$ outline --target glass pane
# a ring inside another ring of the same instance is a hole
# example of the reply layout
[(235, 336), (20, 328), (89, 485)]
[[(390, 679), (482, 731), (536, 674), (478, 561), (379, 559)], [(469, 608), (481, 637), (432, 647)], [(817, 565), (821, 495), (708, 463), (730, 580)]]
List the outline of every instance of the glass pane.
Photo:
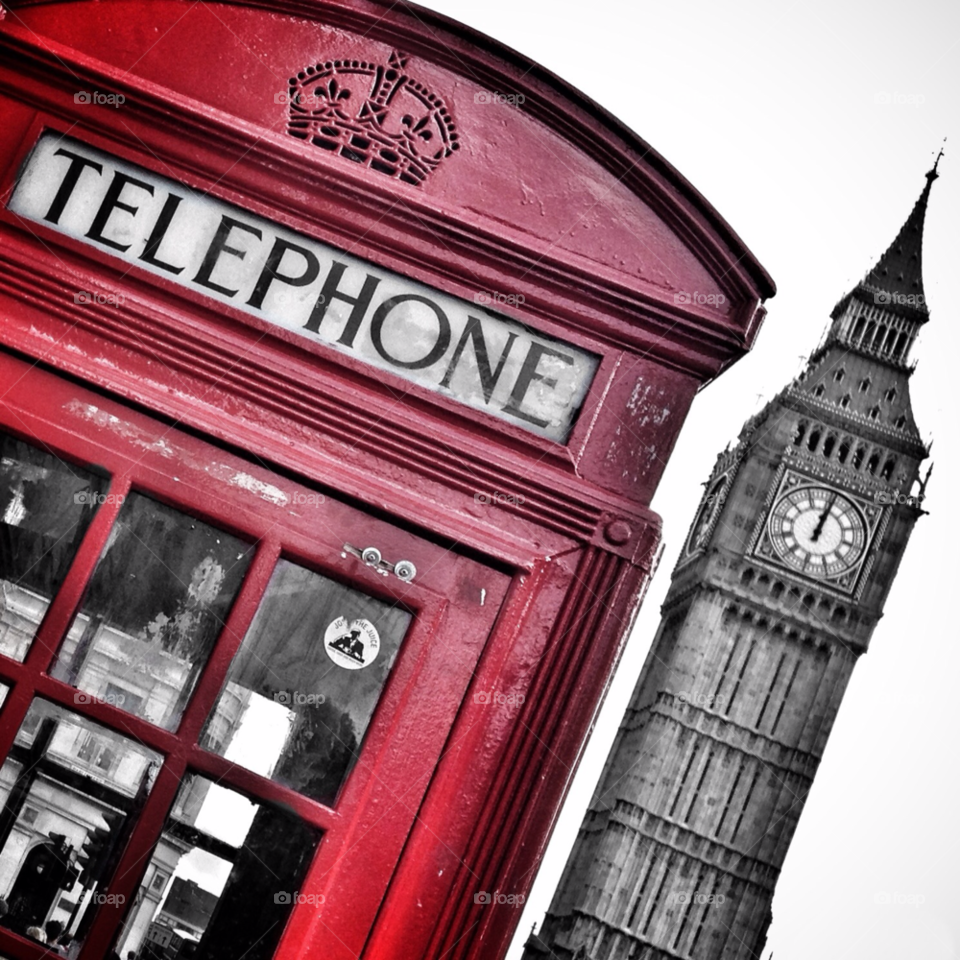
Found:
[(108, 485), (108, 481), (63, 461), (52, 455), (0, 432), (0, 653), (19, 661), (23, 660), (51, 601), (62, 583)]
[(84, 691), (76, 699), (99, 698), (166, 729), (175, 729), (231, 607), (254, 552), (253, 546), (172, 508), (135, 493), (127, 497), (88, 588), (81, 608), (60, 650), (52, 675)]
[(46, 942), (54, 938), (83, 940), (97, 904), (108, 896), (99, 892), (113, 872), (130, 828), (150, 790), (162, 759), (159, 754), (124, 736), (45, 700), (33, 701), (0, 773), (0, 886), (8, 908), (0, 923), (23, 935)]
[(204, 748), (326, 804), (332, 804), (355, 758), (412, 615), (283, 559), (273, 573), (266, 594), (229, 671), (228, 678), (200, 742)]
[(251, 800), (193, 773), (186, 778), (116, 942), (117, 953), (124, 958), (131, 953), (140, 960), (164, 960), (187, 957), (203, 960), (265, 960), (272, 956), (322, 834), (289, 813)]

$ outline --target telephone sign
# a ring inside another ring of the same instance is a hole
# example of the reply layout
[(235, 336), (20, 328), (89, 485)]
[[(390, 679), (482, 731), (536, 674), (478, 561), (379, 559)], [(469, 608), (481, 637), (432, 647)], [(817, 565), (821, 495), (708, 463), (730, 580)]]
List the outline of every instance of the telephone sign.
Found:
[(303, 336), (355, 355), (366, 362), (557, 441), (565, 440), (597, 368), (597, 357), (568, 343), (561, 343), (484, 309), (482, 290), (475, 305), (369, 264), (360, 259), (73, 140), (47, 132), (29, 157), (8, 208), (140, 267)]

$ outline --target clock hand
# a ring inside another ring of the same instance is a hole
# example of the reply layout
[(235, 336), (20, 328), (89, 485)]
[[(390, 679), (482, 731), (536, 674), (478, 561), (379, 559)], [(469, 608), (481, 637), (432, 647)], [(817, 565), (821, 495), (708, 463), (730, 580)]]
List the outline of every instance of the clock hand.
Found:
[(827, 504), (820, 516), (817, 524), (811, 536), (812, 542), (817, 542), (822, 531), (827, 517), (829, 514), (836, 500), (836, 495), (835, 493)]

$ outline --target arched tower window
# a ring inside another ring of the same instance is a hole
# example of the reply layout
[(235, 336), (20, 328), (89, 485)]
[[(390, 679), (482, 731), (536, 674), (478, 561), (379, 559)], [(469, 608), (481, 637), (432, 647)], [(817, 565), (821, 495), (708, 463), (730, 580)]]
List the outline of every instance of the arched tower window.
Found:
[(806, 431), (806, 424), (803, 422), (799, 422), (796, 428), (793, 441), (794, 445), (798, 446), (802, 444)]
[(882, 347), (883, 340), (888, 328), (882, 325), (878, 327), (872, 343), (872, 347), (874, 350), (878, 350)]
[(850, 450), (850, 442), (845, 438), (840, 444), (838, 452), (838, 460), (841, 464), (845, 464), (848, 458)]
[(862, 343), (864, 347), (869, 347), (872, 341), (876, 327), (875, 321), (870, 321), (867, 325)]
[(815, 397), (822, 397), (825, 392), (825, 388), (824, 384), (820, 383), (815, 388), (813, 392)]
[(884, 350), (888, 351), (892, 349), (896, 340), (897, 334), (897, 329), (891, 328), (888, 333), (884, 346)]
[(807, 445), (810, 452), (815, 452), (819, 444), (821, 434), (819, 429), (815, 429), (810, 434)]
[(848, 392), (848, 394), (844, 395), (839, 402), (840, 407), (844, 409), (848, 408), (851, 402), (851, 396)]
[(854, 343), (858, 342), (863, 333), (865, 322), (865, 318), (861, 316), (857, 318), (853, 333), (851, 338)]
[(904, 415), (899, 415), (894, 422), (894, 423), (897, 428), (901, 428), (905, 427), (906, 419)]
[(907, 332), (901, 332), (898, 338), (895, 350), (895, 359), (903, 359), (908, 339)]
[(885, 480), (891, 480), (896, 463), (895, 459), (891, 457), (886, 460), (881, 472), (881, 478)]
[(858, 446), (855, 451), (852, 463), (853, 469), (859, 470), (862, 464), (866, 454), (864, 446)]
[(868, 415), (870, 419), (875, 420), (879, 418), (880, 414), (880, 408), (877, 404), (868, 411)]
[(864, 392), (868, 391), (871, 385), (871, 381), (869, 377), (867, 377), (862, 379), (859, 383), (859, 388), (860, 392)]
[(842, 367), (835, 371), (833, 380), (836, 382), (842, 382), (845, 376), (845, 369)]
[(832, 435), (828, 435), (825, 440), (822, 450), (822, 455), (828, 459), (831, 455), (836, 443), (836, 437)]
[(886, 391), (884, 395), (884, 399), (890, 402), (894, 401), (897, 396), (897, 391), (895, 387), (891, 387)]
[(879, 466), (880, 456), (879, 452), (874, 452), (871, 456), (867, 464), (867, 470), (871, 475), (875, 475)]

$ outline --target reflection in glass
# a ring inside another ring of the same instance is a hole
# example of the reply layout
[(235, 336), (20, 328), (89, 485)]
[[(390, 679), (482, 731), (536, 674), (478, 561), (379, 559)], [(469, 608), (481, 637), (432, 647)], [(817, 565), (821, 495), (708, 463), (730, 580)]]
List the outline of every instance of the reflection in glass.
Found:
[(138, 960), (166, 960), (173, 957), (190, 957), (199, 960), (264, 960), (271, 957), (320, 839), (320, 832), (291, 814), (251, 800), (192, 773), (185, 780), (117, 940), (115, 949), (122, 958), (132, 952)]
[(107, 481), (30, 445), (0, 432), (0, 653), (22, 662), (40, 623), (64, 578), (107, 487)]
[(283, 559), (279, 561), (254, 620), (234, 660), (215, 709), (205, 728), (202, 745), (234, 762), (326, 804), (332, 804), (353, 763), (412, 615)]
[(62, 646), (52, 675), (96, 697), (168, 729), (175, 729), (234, 599), (253, 555), (253, 547), (209, 525), (135, 492), (126, 499), (88, 588), (81, 608)]
[(34, 699), (0, 773), (0, 894), (9, 908), (0, 923), (18, 933), (37, 937), (33, 928), (55, 931), (65, 944), (67, 936), (82, 942), (101, 893), (116, 865), (128, 832), (151, 788), (162, 757), (130, 739), (47, 701)]

